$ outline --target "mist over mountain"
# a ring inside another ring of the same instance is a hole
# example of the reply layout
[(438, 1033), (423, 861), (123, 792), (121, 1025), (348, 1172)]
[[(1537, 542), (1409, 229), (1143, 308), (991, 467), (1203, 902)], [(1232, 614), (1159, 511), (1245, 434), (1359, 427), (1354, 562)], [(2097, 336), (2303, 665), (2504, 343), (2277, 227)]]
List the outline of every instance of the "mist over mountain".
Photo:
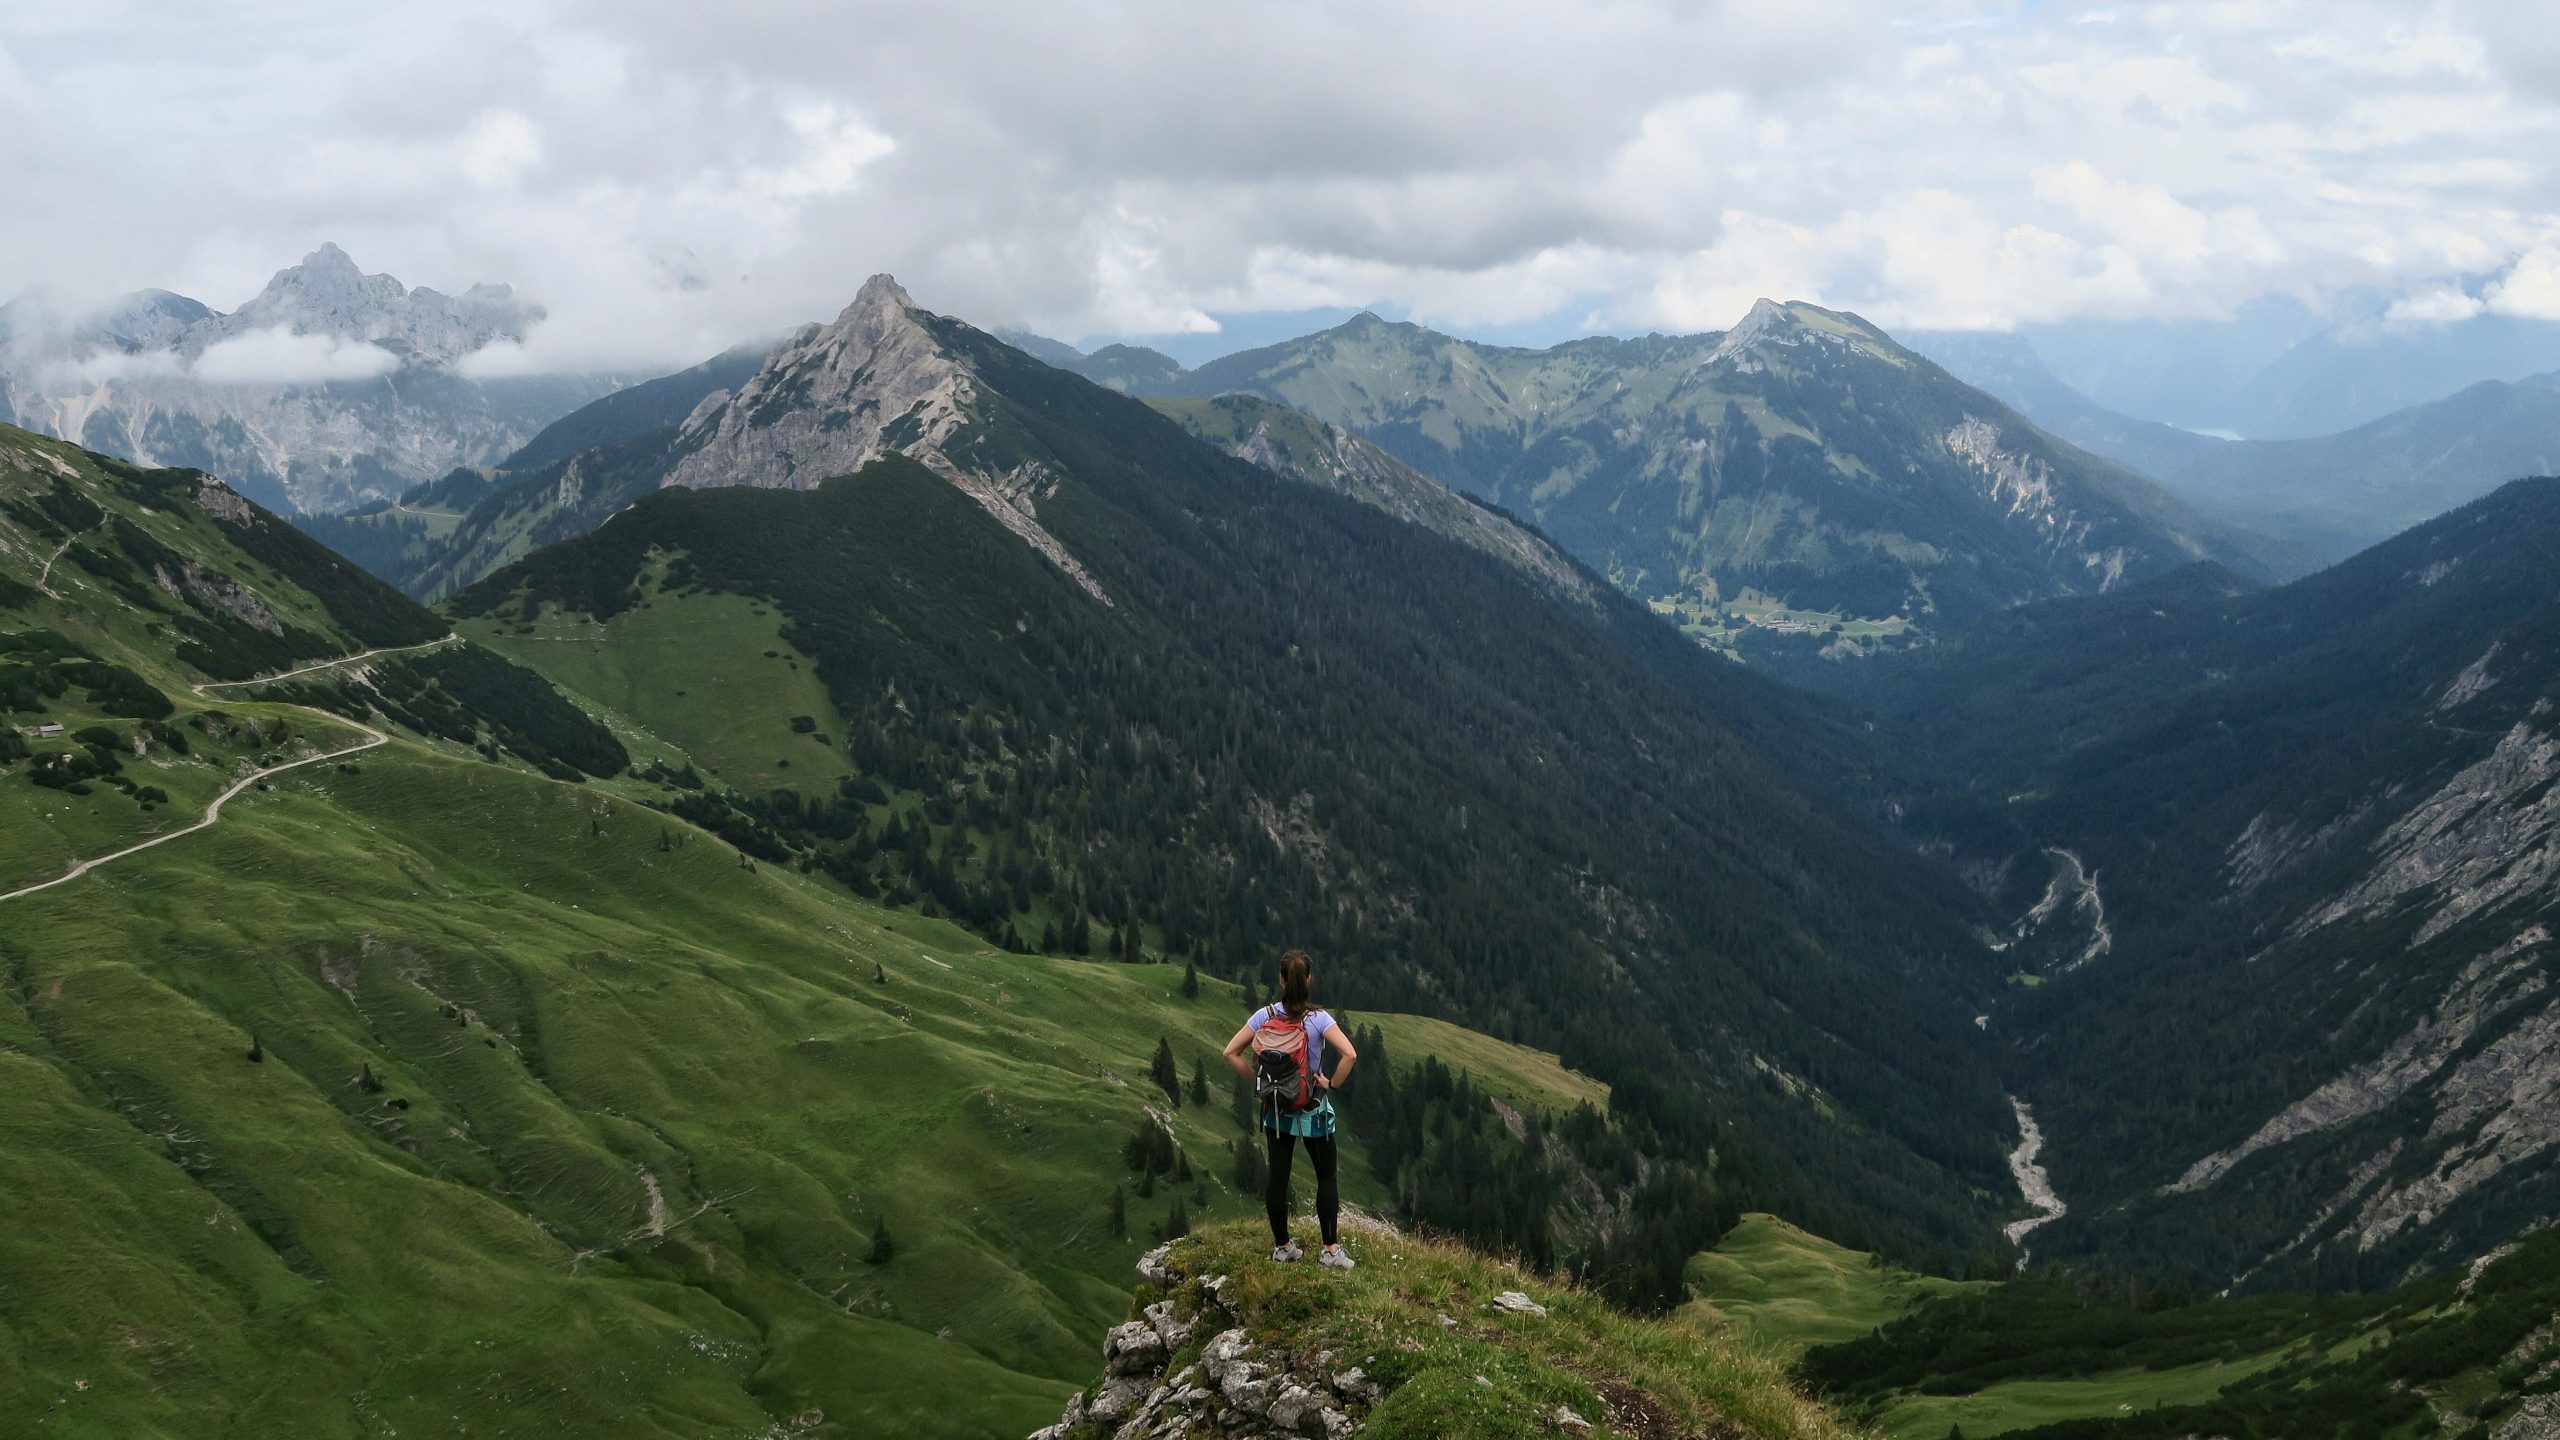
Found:
[(545, 313), (501, 284), (476, 284), (456, 296), (363, 271), (335, 244), (324, 244), (229, 314), (167, 291), (138, 291), (91, 312), (64, 308), (40, 290), (0, 306), (0, 417), (141, 464), (203, 468), (277, 508), (326, 513), (390, 497), (460, 466), (488, 464), (506, 454), (551, 420), (625, 383), (611, 376), (475, 375), (470, 358), (523, 340)]

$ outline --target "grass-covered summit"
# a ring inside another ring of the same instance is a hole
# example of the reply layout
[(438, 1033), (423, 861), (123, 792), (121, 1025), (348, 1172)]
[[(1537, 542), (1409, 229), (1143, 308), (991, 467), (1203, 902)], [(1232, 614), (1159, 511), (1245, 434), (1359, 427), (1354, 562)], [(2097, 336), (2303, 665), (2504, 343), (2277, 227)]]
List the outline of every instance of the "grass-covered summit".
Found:
[(1130, 1321), (1108, 1334), (1105, 1378), (1074, 1397), (1045, 1440), (1093, 1440), (1130, 1430), (1167, 1440), (1246, 1435), (1360, 1436), (1365, 1440), (1519, 1440), (1551, 1436), (1829, 1440), (1854, 1434), (1800, 1394), (1775, 1359), (1674, 1320), (1635, 1320), (1586, 1292), (1545, 1283), (1514, 1266), (1444, 1241), (1356, 1221), (1345, 1230), (1345, 1248), (1359, 1268), (1344, 1273), (1315, 1266), (1313, 1229), (1303, 1238), (1310, 1260), (1283, 1265), (1268, 1259), (1268, 1232), (1249, 1222), (1213, 1227), (1143, 1257)]

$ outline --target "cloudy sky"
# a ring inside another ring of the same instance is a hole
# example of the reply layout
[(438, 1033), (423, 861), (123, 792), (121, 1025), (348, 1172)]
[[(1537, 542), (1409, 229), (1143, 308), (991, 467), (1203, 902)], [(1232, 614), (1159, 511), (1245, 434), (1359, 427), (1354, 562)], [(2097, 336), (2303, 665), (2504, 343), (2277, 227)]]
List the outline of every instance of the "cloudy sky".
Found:
[[(2000, 327), (2070, 318), (2214, 317), (2259, 294), (2384, 296), (2414, 325), (2483, 309), (2560, 318), (2560, 32), (2540, 4), (2257, 0), (1988, 6), (1923, 0), (1764, 0), (1567, 7), (1496, 0), (1095, 0), (1085, 3), (546, 0), (350, 5), (343, 0), (0, 0), (0, 296), (42, 281), (83, 296), (160, 284), (227, 309), (323, 239), (415, 285), (509, 280), (550, 309), (523, 365), (684, 364), (739, 338), (834, 313), (870, 271), (894, 270), (930, 308), (1070, 337), (1189, 335), (1194, 356), (1305, 315), (1369, 306), (1471, 334), (1721, 329), (1762, 293), (1854, 308), (1891, 327)], [(2505, 271), (2463, 292), (2448, 278)]]

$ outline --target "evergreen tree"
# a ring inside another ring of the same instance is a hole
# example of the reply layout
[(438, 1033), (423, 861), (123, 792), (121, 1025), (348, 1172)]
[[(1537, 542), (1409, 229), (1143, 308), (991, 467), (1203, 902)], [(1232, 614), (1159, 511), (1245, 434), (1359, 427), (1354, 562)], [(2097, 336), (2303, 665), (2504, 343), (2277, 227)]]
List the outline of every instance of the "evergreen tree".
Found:
[(1155, 1191), (1155, 1173), (1151, 1170), (1142, 1173), (1137, 1189), (1137, 1193), (1140, 1198), (1153, 1198)]
[(1164, 1228), (1166, 1239), (1178, 1239), (1190, 1233), (1190, 1224), (1183, 1199), (1178, 1195), (1173, 1200), (1172, 1207)]
[(1256, 1106), (1251, 1085), (1240, 1075), (1234, 1083), (1231, 1095), (1231, 1113), (1238, 1128), (1249, 1132), (1255, 1128)]
[(1259, 1195), (1264, 1188), (1267, 1177), (1267, 1163), (1262, 1147), (1254, 1136), (1238, 1138), (1234, 1144), (1232, 1177), (1236, 1191), (1247, 1197)]
[(1178, 1066), (1167, 1038), (1161, 1037), (1150, 1064), (1150, 1076), (1166, 1095), (1170, 1104), (1178, 1109), (1182, 1103), (1182, 1090)]
[(1210, 1096), (1204, 1058), (1195, 1056), (1189, 1095), (1190, 1103), (1204, 1108), (1209, 1102)]
[(885, 970), (880, 962), (875, 961), (874, 974), (874, 984), (886, 984)]
[(1199, 996), (1200, 988), (1196, 961), (1186, 960), (1181, 989), (1181, 993), (1186, 1000), (1195, 999)]
[(883, 1218), (876, 1222), (869, 1253), (869, 1261), (873, 1266), (886, 1265), (894, 1255), (895, 1244)]
[(1126, 1195), (1124, 1187), (1115, 1184), (1109, 1210), (1110, 1233), (1114, 1239), (1123, 1240), (1127, 1238), (1126, 1207)]

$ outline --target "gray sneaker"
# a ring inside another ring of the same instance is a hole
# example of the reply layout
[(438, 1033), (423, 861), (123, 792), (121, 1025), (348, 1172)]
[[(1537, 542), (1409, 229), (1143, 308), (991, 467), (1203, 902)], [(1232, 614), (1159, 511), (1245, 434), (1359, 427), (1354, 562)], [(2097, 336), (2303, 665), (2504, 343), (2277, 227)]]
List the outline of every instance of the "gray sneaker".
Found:
[(1338, 1246), (1324, 1248), (1319, 1254), (1318, 1263), (1326, 1268), (1347, 1271), (1355, 1268), (1355, 1262)]
[(1275, 1247), (1271, 1253), (1272, 1261), (1279, 1263), (1292, 1263), (1304, 1258), (1303, 1248), (1293, 1238), (1286, 1245)]

